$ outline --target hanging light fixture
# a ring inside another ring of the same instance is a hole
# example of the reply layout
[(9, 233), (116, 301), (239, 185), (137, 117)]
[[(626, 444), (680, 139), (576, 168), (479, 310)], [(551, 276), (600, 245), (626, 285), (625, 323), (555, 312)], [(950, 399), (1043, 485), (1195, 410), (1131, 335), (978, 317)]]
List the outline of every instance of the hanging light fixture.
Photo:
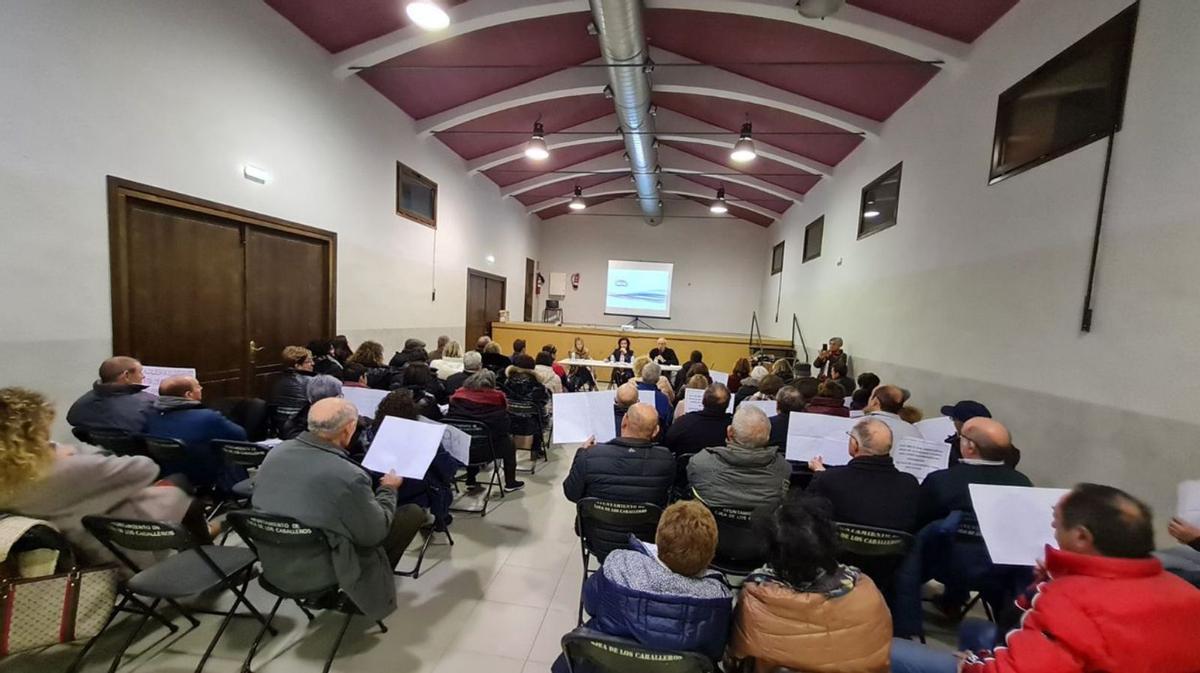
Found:
[(525, 148), (525, 156), (533, 160), (541, 161), (549, 157), (549, 151), (544, 138), (544, 128), (540, 121), (536, 121), (534, 125), (533, 133)]
[(445, 29), (450, 23), (450, 19), (445, 10), (432, 0), (413, 0), (406, 5), (406, 12), (409, 18), (418, 26), (427, 31), (435, 31)]
[(747, 162), (755, 159), (757, 155), (752, 136), (752, 124), (748, 121), (743, 124), (739, 139), (735, 144), (730, 156), (731, 160), (741, 163)]
[(586, 204), (582, 197), (582, 190), (580, 186), (576, 185), (574, 188), (574, 196), (571, 200), (568, 205), (570, 209), (578, 211), (586, 208)]
[(874, 205), (874, 199), (868, 199), (866, 207), (863, 213), (863, 218), (873, 218), (877, 217), (881, 214)]
[(823, 19), (835, 13), (841, 9), (846, 0), (799, 0), (796, 5), (797, 10), (803, 17), (811, 19)]
[(710, 212), (717, 214), (724, 214), (728, 212), (728, 208), (725, 199), (725, 191), (724, 187), (720, 187), (717, 191), (717, 196), (710, 206)]

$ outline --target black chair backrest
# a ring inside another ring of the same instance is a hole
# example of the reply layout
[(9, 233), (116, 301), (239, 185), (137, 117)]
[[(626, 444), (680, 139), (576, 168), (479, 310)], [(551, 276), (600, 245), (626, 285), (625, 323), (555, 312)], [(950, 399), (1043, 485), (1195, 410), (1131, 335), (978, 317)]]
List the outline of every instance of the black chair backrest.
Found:
[(716, 522), (718, 533), (718, 542), (715, 559), (743, 563), (765, 561), (767, 551), (765, 540), (755, 531), (756, 510), (717, 507), (710, 509)]
[[(337, 585), (332, 565), (332, 553), (326, 536), (322, 530), (305, 525), (293, 518), (254, 511), (239, 510), (229, 512), (227, 519), (239, 536), (259, 557), (262, 567), (263, 577), (274, 587), (285, 588), (295, 584), (300, 574), (300, 581), (311, 580), (316, 583), (310, 588), (315, 591), (328, 587), (330, 583)], [(290, 562), (298, 560), (304, 564), (303, 572), (298, 573), (296, 566)]]
[(87, 438), (81, 440), (102, 448), (118, 456), (143, 455), (142, 444), (139, 437), (124, 430), (101, 428), (76, 428), (84, 433)]
[(838, 533), (841, 553), (858, 557), (904, 557), (914, 545), (914, 536), (903, 531), (845, 523), (836, 523)]
[(534, 418), (540, 417), (539, 405), (529, 400), (519, 400), (510, 398), (508, 401), (508, 414), (515, 416)]
[(636, 641), (607, 635), (590, 629), (582, 628), (564, 635), (561, 642), (564, 655), (571, 670), (585, 670), (600, 673), (710, 673), (715, 670), (713, 662), (707, 656), (692, 652), (656, 650), (643, 646)]
[(86, 429), (81, 427), (72, 427), (71, 431), (74, 437), (81, 442), (87, 444), (93, 443)]
[(490, 463), (497, 458), (494, 449), (490, 432), (486, 424), (476, 420), (453, 417), (447, 417), (442, 420), (443, 424), (455, 427), (469, 435), (471, 439), (469, 460), (471, 465), (482, 465)]
[(188, 458), (185, 444), (178, 439), (148, 435), (142, 435), (143, 452), (160, 465), (175, 464), (186, 462)]
[(178, 524), (173, 522), (117, 518), (89, 515), (82, 518), (83, 527), (117, 558), (136, 573), (142, 570), (123, 550), (147, 552), (181, 551), (195, 549), (211, 568), (223, 576), (223, 572), (211, 561), (188, 532)]
[(658, 523), (663, 511), (662, 507), (649, 503), (623, 503), (593, 498), (585, 498), (578, 501), (577, 508), (581, 539), (585, 549), (602, 562), (611, 551), (628, 547), (630, 533), (641, 539), (649, 542), (654, 539)]
[(214, 440), (212, 444), (214, 449), (219, 449), (228, 463), (235, 466), (246, 468), (256, 468), (260, 466), (269, 451), (267, 447), (251, 442), (245, 442), (229, 440)]
[(229, 397), (205, 403), (207, 407), (218, 411), (245, 430), (250, 441), (260, 441), (267, 438), (269, 430), (267, 402), (263, 399), (250, 397)]

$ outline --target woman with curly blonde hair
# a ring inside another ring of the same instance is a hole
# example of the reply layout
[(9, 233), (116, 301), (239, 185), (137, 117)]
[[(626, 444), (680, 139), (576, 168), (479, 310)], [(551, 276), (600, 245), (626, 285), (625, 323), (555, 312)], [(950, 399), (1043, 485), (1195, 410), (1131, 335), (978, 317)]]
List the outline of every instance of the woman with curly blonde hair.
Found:
[(160, 468), (146, 456), (122, 457), (80, 452), (71, 446), (57, 445), (49, 439), (54, 409), (41, 394), (22, 388), (0, 388), (0, 509), (47, 521), (64, 534), (87, 563), (112, 561), (110, 554), (84, 530), (81, 520), (86, 515), (104, 515), (122, 518), (183, 522), (204, 543), (212, 541), (201, 516), (197, 522), (194, 513), (184, 521), (192, 500), (180, 489), (170, 484), (155, 486)]

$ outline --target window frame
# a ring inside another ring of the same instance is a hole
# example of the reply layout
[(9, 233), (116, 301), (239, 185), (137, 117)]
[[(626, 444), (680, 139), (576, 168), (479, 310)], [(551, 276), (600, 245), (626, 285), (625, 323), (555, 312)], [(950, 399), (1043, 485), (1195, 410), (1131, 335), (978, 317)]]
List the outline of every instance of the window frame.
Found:
[[(396, 189), (395, 201), (396, 214), (434, 229), (437, 228), (438, 197), (439, 189), (437, 183), (397, 160)], [(432, 217), (404, 207), (402, 203), (403, 186), (406, 182), (420, 184), (430, 190), (432, 195)]]
[[(807, 225), (804, 230), (802, 257), (802, 264), (820, 258), (823, 245), (823, 233), (825, 216), (822, 215)], [(809, 249), (809, 231), (815, 227), (820, 227), (820, 237), (817, 241), (815, 255)]]
[[(900, 192), (902, 185), (902, 170), (903, 162), (900, 162), (863, 187), (860, 198), (860, 205), (858, 221), (857, 240), (863, 239), (894, 227), (898, 222)], [(895, 174), (897, 186), (896, 208), (891, 221), (868, 231), (864, 231), (864, 225), (867, 224), (864, 214), (866, 209), (868, 194)]]
[(773, 276), (782, 273), (784, 261), (785, 247), (785, 241), (781, 241), (772, 247), (771, 270), (771, 275)]

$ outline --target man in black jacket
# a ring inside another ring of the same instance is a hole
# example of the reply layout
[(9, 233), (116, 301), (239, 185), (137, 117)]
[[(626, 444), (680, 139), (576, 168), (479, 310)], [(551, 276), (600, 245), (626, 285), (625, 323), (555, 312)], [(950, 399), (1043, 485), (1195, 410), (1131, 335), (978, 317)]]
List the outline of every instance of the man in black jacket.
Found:
[(463, 355), (463, 371), (452, 375), (445, 380), (445, 387), (446, 393), (449, 397), (462, 386), (466, 379), (480, 370), (482, 365), (482, 360), (480, 354), (473, 351), (469, 351)]
[(914, 476), (897, 470), (890, 455), (892, 436), (890, 428), (878, 419), (864, 419), (855, 425), (850, 434), (848, 449), (851, 460), (846, 466), (825, 468), (819, 458), (810, 462), (810, 467), (816, 474), (807, 489), (808, 493), (826, 498), (832, 503), (834, 519), (839, 522), (904, 531), (912, 533), (916, 530), (919, 484)]
[(1032, 481), (1024, 474), (1006, 465), (1005, 460), (1011, 453), (1011, 438), (1007, 429), (997, 421), (977, 416), (963, 424), (960, 436), (961, 461), (951, 468), (930, 473), (921, 485), (918, 510), (918, 525), (923, 526), (930, 522), (944, 518), (954, 511), (962, 511), (973, 516), (974, 512), (969, 487), (971, 483), (1032, 487)]
[(665, 436), (663, 443), (676, 456), (695, 453), (705, 448), (724, 445), (731, 418), (727, 411), (730, 394), (727, 387), (720, 383), (713, 383), (705, 389), (700, 411), (685, 414), (672, 424)]
[(788, 385), (780, 388), (776, 394), (775, 398), (777, 410), (777, 415), (771, 418), (771, 430), (769, 444), (775, 447), (780, 453), (785, 452), (789, 421), (791, 412), (803, 412), (806, 402), (800, 390), (796, 386)]
[(563, 484), (564, 493), (570, 502), (577, 502), (586, 496), (625, 503), (651, 503), (666, 507), (675, 475), (675, 457), (665, 448), (654, 444), (652, 440), (658, 433), (658, 415), (654, 408), (645, 404), (635, 404), (626, 412), (621, 425), (621, 436), (603, 444), (584, 443), (577, 452), (570, 471)]
[(425, 348), (426, 344), (421, 339), (411, 338), (405, 341), (403, 350), (396, 352), (389, 363), (389, 367), (394, 368), (402, 368), (410, 362), (419, 361), (428, 362), (429, 358)]
[(113, 429), (136, 433), (142, 432), (147, 416), (155, 400), (154, 395), (146, 392), (141, 362), (133, 358), (122, 356), (106, 359), (99, 368), (99, 379), (93, 383), (92, 390), (85, 393), (70, 407), (66, 417), (67, 422), (74, 427)]
[(675, 351), (667, 346), (667, 340), (661, 337), (656, 340), (656, 347), (649, 352), (649, 356), (651, 360), (661, 365), (678, 365), (679, 361)]

